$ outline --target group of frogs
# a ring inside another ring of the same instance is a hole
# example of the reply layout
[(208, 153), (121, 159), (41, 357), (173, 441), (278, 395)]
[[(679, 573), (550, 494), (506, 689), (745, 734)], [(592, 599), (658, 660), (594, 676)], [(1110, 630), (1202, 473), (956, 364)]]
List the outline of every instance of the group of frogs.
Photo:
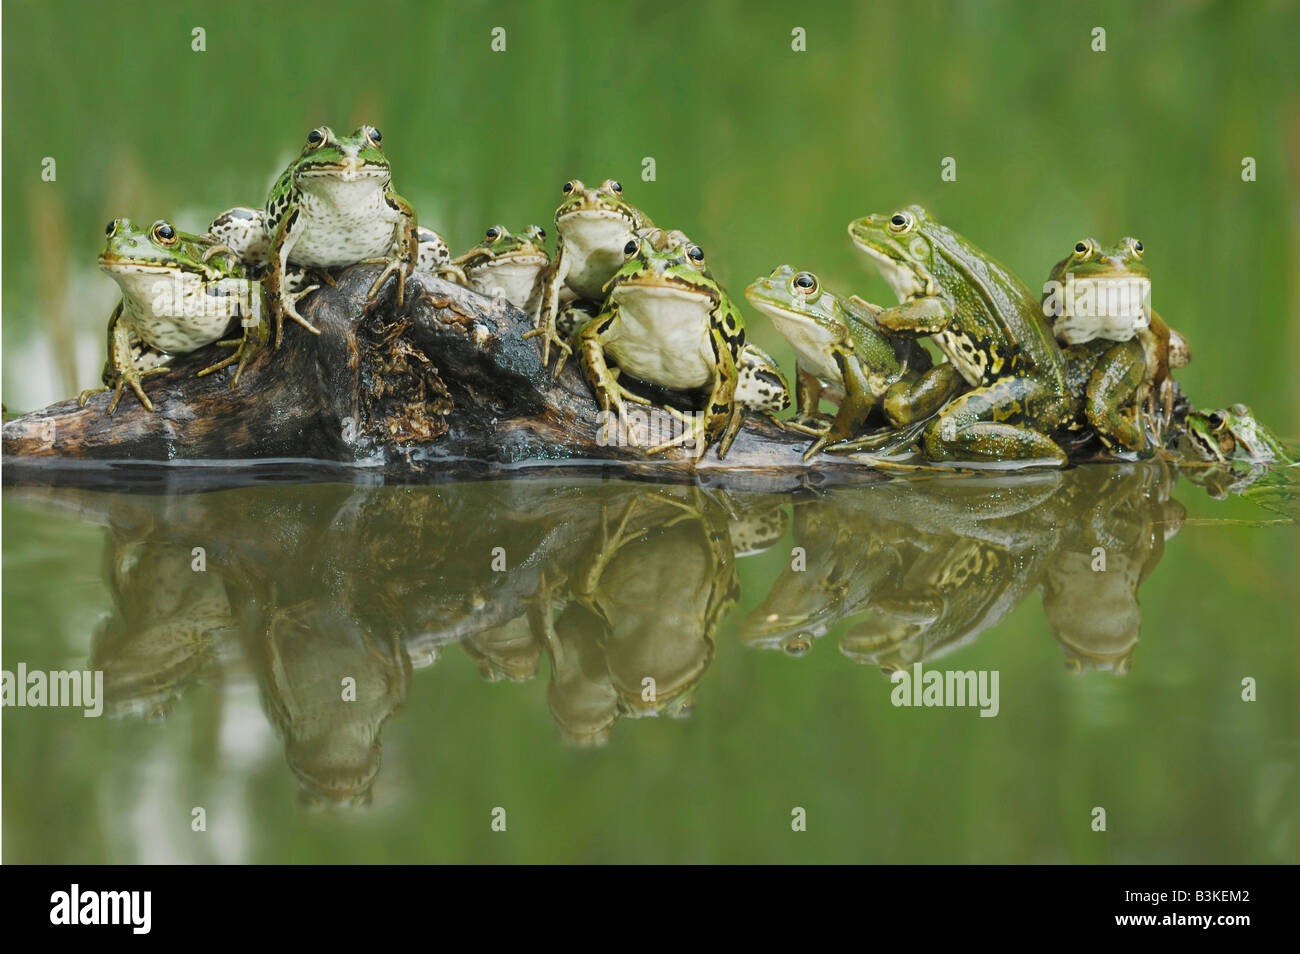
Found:
[[(383, 263), (369, 296), (396, 275), (398, 306), (413, 272), (436, 276), (506, 300), (530, 316), (544, 365), (559, 371), (574, 352), (602, 410), (616, 416), (623, 438), (641, 445), (629, 404), (665, 411), (681, 424), (671, 439), (645, 448), (651, 455), (679, 445), (725, 457), (748, 412), (774, 418), (792, 402), (788, 382), (772, 357), (748, 340), (741, 312), (713, 275), (703, 250), (680, 230), (658, 228), (609, 178), (593, 189), (577, 179), (565, 183), (555, 218), (555, 252), (547, 254), (545, 230), (532, 224), (518, 234), (494, 224), (479, 244), (454, 259), (441, 235), (417, 224), (415, 209), (394, 190), (380, 131), (364, 124), (347, 137), (318, 126), (276, 182), (263, 208), (235, 208), (217, 215), (204, 235), (184, 233), (163, 219), (144, 229), (123, 218), (109, 223), (100, 266), (119, 283), (123, 296), (110, 318), (103, 391), (112, 390), (111, 414), (127, 387), (152, 411), (142, 379), (165, 370), (169, 357), (213, 345), (231, 350), (199, 375), (234, 366), (234, 388), (250, 358), (272, 338), (279, 348), (287, 319), (316, 334), (297, 304), (345, 265)], [(1002, 264), (916, 206), (855, 219), (847, 228), (853, 244), (890, 285), (899, 303), (885, 308), (826, 288), (814, 272), (783, 265), (746, 287), (745, 296), (787, 340), (797, 355), (794, 416), (777, 424), (811, 438), (805, 457), (828, 451), (869, 455), (906, 448), (934, 461), (976, 466), (1012, 462), (1064, 465), (1073, 450), (1098, 444), (1113, 456), (1146, 456), (1165, 447), (1193, 460), (1268, 462), (1287, 459), (1279, 444), (1241, 405), (1210, 413), (1191, 410), (1171, 374), (1190, 360), (1186, 342), (1150, 309), (1150, 278), (1141, 241), (1127, 236), (1111, 247), (1083, 238), (1053, 267), (1040, 297)], [(936, 363), (925, 337), (947, 358)]]

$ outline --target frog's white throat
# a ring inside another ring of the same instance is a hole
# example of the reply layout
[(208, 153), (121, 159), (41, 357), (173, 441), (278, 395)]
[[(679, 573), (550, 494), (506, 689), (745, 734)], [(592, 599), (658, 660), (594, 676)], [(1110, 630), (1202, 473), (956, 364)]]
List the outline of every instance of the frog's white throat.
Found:
[(900, 303), (923, 293), (924, 289), (914, 270), (897, 262), (887, 255), (867, 245), (855, 241), (854, 245), (868, 262), (874, 265), (893, 291)]
[(296, 181), (302, 192), (327, 204), (341, 208), (364, 206), (372, 204), (387, 190), (390, 180), (389, 171), (380, 167), (362, 167), (358, 170), (342, 170), (307, 172), (299, 175)]
[(583, 252), (600, 249), (617, 249), (618, 254), (622, 256), (622, 247), (632, 234), (632, 223), (626, 216), (614, 210), (598, 209), (583, 209), (567, 213), (557, 220), (557, 229), (564, 238), (566, 245)]

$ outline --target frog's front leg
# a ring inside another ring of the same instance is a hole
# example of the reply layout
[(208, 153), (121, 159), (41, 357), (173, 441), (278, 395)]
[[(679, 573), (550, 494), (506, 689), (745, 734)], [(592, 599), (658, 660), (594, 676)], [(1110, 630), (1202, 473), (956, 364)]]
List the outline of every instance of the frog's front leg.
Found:
[(724, 459), (743, 423), (743, 410), (734, 399), (739, 377), (737, 365), (738, 344), (736, 339), (727, 335), (719, 322), (711, 328), (710, 335), (716, 364), (713, 384), (703, 412), (703, 421), (693, 429), (694, 433), (682, 436), (693, 436), (696, 444), (696, 459), (702, 457), (713, 443), (717, 443), (719, 460)]
[(803, 460), (809, 460), (828, 446), (851, 439), (861, 431), (875, 403), (869, 380), (856, 356), (846, 349), (838, 347), (831, 352), (845, 384), (844, 393), (837, 413), (829, 429), (812, 444), (803, 455)]
[(960, 392), (965, 386), (964, 380), (951, 362), (944, 362), (917, 373), (909, 372), (887, 390), (883, 400), (884, 412), (892, 425), (902, 427), (932, 416), (951, 398)]
[(103, 373), (104, 387), (82, 391), (78, 398), (78, 405), (83, 407), (92, 395), (112, 390), (114, 395), (107, 409), (109, 415), (114, 414), (126, 386), (130, 386), (143, 406), (151, 413), (155, 407), (143, 391), (142, 382), (143, 377), (168, 371), (168, 366), (164, 363), (145, 369), (137, 367), (131, 332), (122, 320), (124, 303), (120, 301), (111, 316), (108, 328), (108, 357)]
[(389, 190), (384, 196), (387, 206), (397, 212), (400, 217), (394, 231), (393, 241), (398, 249), (398, 254), (388, 260), (387, 264), (372, 284), (367, 296), (368, 300), (373, 300), (389, 277), (396, 273), (399, 281), (396, 302), (399, 308), (404, 304), (404, 292), (406, 284), (415, 269), (419, 256), (419, 245), (418, 226), (414, 207), (396, 192)]
[(823, 387), (819, 378), (797, 363), (796, 368), (796, 412), (793, 417), (781, 423), (787, 429), (817, 437), (825, 433), (829, 427), (832, 419), (819, 410)]
[(255, 320), (244, 324), (241, 318), (242, 332), (239, 338), (215, 342), (218, 347), (235, 347), (234, 352), (220, 361), (200, 371), (196, 376), (201, 377), (222, 369), (237, 362), (236, 369), (231, 381), (231, 390), (236, 387), (248, 362), (264, 347), (269, 336), (269, 331), (266, 321), (259, 315)]
[(1147, 367), (1142, 347), (1135, 340), (1118, 344), (1107, 351), (1094, 370), (1087, 386), (1084, 411), (1089, 422), (1103, 442), (1110, 444), (1117, 443), (1128, 450), (1141, 451), (1148, 450), (1150, 446), (1144, 429), (1138, 421), (1129, 418), (1121, 409), (1130, 402), (1145, 380)]
[(561, 242), (557, 248), (555, 257), (542, 278), (539, 299), (532, 330), (523, 334), (524, 338), (540, 336), (542, 340), (542, 367), (548, 366), (551, 345), (555, 344), (560, 350), (561, 355), (554, 372), (557, 377), (572, 348), (566, 340), (556, 332), (556, 317), (559, 310), (561, 293), (564, 287), (570, 265), (570, 260)]
[(271, 249), (271, 263), (264, 284), (275, 327), (275, 347), (279, 349), (283, 332), (283, 317), (287, 315), (312, 333), (319, 335), (320, 331), (297, 312), (295, 296), (286, 287), (286, 274), (289, 268), (288, 259), (301, 232), (301, 214), (295, 209), (287, 215), (278, 230)]
[(628, 417), (621, 387), (618, 383), (617, 376), (609, 367), (604, 357), (602, 335), (619, 316), (619, 305), (611, 303), (607, 309), (584, 325), (578, 337), (580, 361), (584, 375), (593, 389), (598, 406), (606, 413), (612, 410), (617, 414), (619, 428), (631, 446), (639, 447), (640, 443)]
[(876, 314), (876, 322), (887, 332), (898, 335), (913, 336), (932, 335), (949, 329), (954, 312), (952, 304), (945, 299), (933, 295), (911, 299), (896, 306), (884, 309)]
[(1065, 452), (1045, 434), (1030, 428), (1030, 424), (1050, 432), (1069, 416), (1069, 401), (1032, 377), (1016, 376), (1000, 379), (987, 386), (977, 388), (953, 400), (925, 430), (923, 441), (926, 454), (931, 460), (986, 462), (1039, 460), (1063, 467), (1068, 461)]

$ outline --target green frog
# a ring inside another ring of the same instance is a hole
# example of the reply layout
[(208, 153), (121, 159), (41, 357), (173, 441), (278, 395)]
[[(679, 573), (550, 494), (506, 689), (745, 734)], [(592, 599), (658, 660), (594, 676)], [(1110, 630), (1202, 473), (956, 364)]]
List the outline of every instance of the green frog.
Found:
[(1144, 248), (1142, 241), (1128, 236), (1109, 249), (1089, 238), (1079, 240), (1068, 255), (1053, 266), (1044, 289), (1043, 314), (1054, 321), (1053, 332), (1064, 346), (1071, 388), (1082, 409), (1074, 424), (1085, 420), (1105, 445), (1143, 453), (1160, 444), (1163, 430), (1171, 417), (1175, 391), (1169, 369), (1187, 365), (1190, 355), (1182, 336), (1170, 329), (1150, 307), (1150, 275), (1142, 259)]
[(494, 225), (486, 230), (485, 237), (480, 243), (454, 260), (463, 271), (468, 285), (480, 294), (504, 297), (517, 308), (531, 314), (536, 306), (535, 295), (539, 287), (541, 277), (551, 262), (545, 247), (546, 231), (537, 225), (530, 225), (518, 236), (501, 225)]
[(276, 346), (280, 345), (284, 315), (313, 333), (320, 333), (296, 309), (295, 297), (285, 285), (285, 274), (290, 265), (324, 269), (377, 260), (387, 263), (368, 292), (372, 299), (390, 276), (398, 275), (397, 304), (403, 304), (405, 284), (418, 262), (418, 226), (413, 206), (393, 190), (389, 162), (382, 150), (382, 135), (374, 126), (361, 125), (349, 136), (338, 136), (326, 125), (309, 131), (303, 151), (280, 176), (266, 201), (265, 218), (269, 265), (265, 282), (275, 325)]
[[(848, 440), (863, 429), (872, 410), (879, 405), (892, 425), (900, 426), (934, 413), (960, 387), (960, 380), (951, 363), (933, 368), (929, 353), (913, 338), (886, 336), (874, 318), (880, 309), (856, 297), (844, 298), (825, 288), (814, 273), (784, 265), (752, 283), (745, 291), (746, 298), (767, 317), (792, 346), (797, 355), (796, 414), (787, 427), (819, 436), (804, 455), (807, 460), (826, 447)], [(832, 420), (818, 410), (825, 388), (830, 388), (839, 398), (839, 409)]]
[[(168, 356), (187, 354), (214, 343), (235, 348), (230, 355), (199, 372), (200, 377), (235, 364), (232, 388), (236, 385), (248, 361), (266, 341), (266, 325), (260, 318), (262, 294), (257, 283), (249, 280), (240, 260), (228, 249), (202, 236), (182, 232), (163, 219), (146, 228), (137, 227), (128, 219), (114, 219), (106, 228), (107, 243), (98, 260), (101, 268), (120, 285), (122, 297), (111, 316), (108, 327), (108, 356), (103, 375), (104, 387), (81, 392), (78, 403), (83, 407), (92, 394), (113, 390), (107, 412), (113, 414), (126, 387), (130, 387), (146, 410), (155, 410), (143, 387), (143, 378), (167, 371)], [(246, 318), (240, 338), (221, 340), (233, 321)]]
[(851, 222), (848, 230), (856, 247), (881, 271), (901, 303), (876, 314), (876, 322), (889, 334), (932, 337), (971, 389), (948, 403), (924, 432), (924, 449), (930, 459), (967, 462), (1031, 461), (1065, 465), (1066, 453), (1048, 435), (1069, 419), (1072, 408), (1064, 358), (1031, 292), (1018, 277), (959, 235), (932, 219), (923, 208), (914, 205), (887, 215), (869, 215)]
[(1242, 404), (1235, 404), (1230, 407), (1209, 412), (1197, 410), (1189, 413), (1183, 432), (1176, 440), (1176, 447), (1180, 454), (1189, 460), (1216, 463), (1278, 464), (1289, 465), (1295, 463), (1284, 446), (1270, 430), (1255, 419), (1249, 407)]
[(621, 183), (607, 178), (595, 189), (588, 189), (581, 180), (573, 179), (563, 184), (563, 198), (555, 214), (557, 241), (555, 254), (542, 277), (533, 329), (526, 336), (541, 336), (543, 366), (548, 364), (552, 344), (561, 352), (554, 372), (558, 375), (572, 347), (556, 327), (561, 306), (568, 300), (603, 302), (605, 286), (625, 262), (625, 247), (639, 229), (654, 228), (650, 218), (625, 200)]
[[(620, 426), (635, 440), (629, 429), (625, 400), (644, 401), (620, 382), (618, 375), (624, 372), (652, 385), (678, 391), (707, 393), (704, 411), (681, 419), (687, 424), (681, 435), (649, 449), (652, 454), (679, 444), (693, 443), (698, 457), (717, 443), (719, 459), (724, 457), (739, 430), (745, 408), (737, 399), (742, 363), (753, 358), (755, 351), (746, 352), (746, 335), (741, 315), (707, 268), (703, 249), (678, 234), (671, 240), (649, 233), (628, 238), (623, 249), (625, 262), (609, 282), (606, 303), (598, 315), (584, 325), (577, 336), (583, 369), (603, 411), (617, 411)], [(771, 398), (772, 405), (789, 403), (782, 378), (768, 388), (785, 391), (784, 403), (779, 395)], [(617, 364), (617, 373), (607, 364), (607, 354)]]

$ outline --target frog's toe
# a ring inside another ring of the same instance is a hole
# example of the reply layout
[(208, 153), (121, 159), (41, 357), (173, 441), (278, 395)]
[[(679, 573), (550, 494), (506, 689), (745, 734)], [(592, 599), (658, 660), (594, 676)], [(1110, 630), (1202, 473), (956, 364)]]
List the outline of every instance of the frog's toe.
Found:
[(100, 388), (87, 389), (80, 392), (77, 399), (78, 407), (84, 407), (88, 401), (93, 395), (106, 392), (111, 389), (107, 387), (98, 387)]

